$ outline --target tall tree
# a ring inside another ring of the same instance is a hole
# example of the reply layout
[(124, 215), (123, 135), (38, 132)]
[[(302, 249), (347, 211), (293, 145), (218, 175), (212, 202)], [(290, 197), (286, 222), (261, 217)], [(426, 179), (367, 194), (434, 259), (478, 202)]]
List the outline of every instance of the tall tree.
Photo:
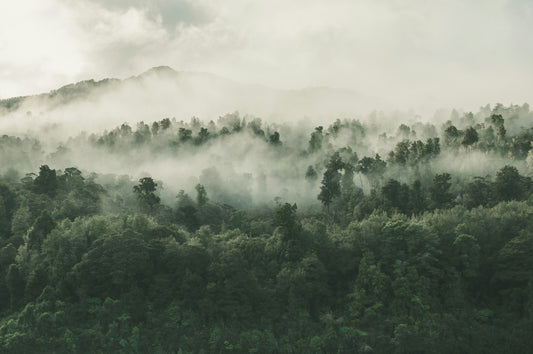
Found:
[(465, 188), (465, 191), (463, 197), (463, 203), (467, 208), (471, 208), (476, 207), (480, 205), (485, 206), (489, 205), (492, 199), (492, 187), (490, 181), (489, 181), (482, 177), (474, 177), (474, 181), (469, 183)]
[(397, 180), (393, 179), (389, 179), (381, 189), (381, 194), (384, 200), (384, 204), (389, 207), (399, 207), (401, 195), (400, 196), (401, 184)]
[(316, 171), (312, 165), (309, 165), (307, 169), (305, 174), (305, 178), (308, 182), (313, 183), (317, 180), (318, 176), (318, 175)]
[(134, 187), (134, 191), (137, 195), (137, 198), (140, 208), (145, 211), (150, 212), (154, 211), (154, 208), (160, 203), (160, 199), (155, 193), (157, 185), (151, 177), (144, 177), (139, 180), (139, 184)]
[(302, 237), (302, 227), (296, 216), (297, 205), (295, 204), (285, 203), (276, 209), (273, 222), (274, 226), (279, 227), (281, 234), (281, 254), (285, 260), (296, 260), (302, 256), (306, 245), (303, 242)]
[(507, 165), (501, 169), (497, 172), (496, 179), (494, 184), (495, 188), (496, 196), (500, 201), (519, 200), (524, 198), (523, 191), (524, 193), (524, 187), (522, 181), (522, 177), (519, 173), (516, 167)]
[(28, 249), (32, 250), (36, 250), (40, 251), (42, 244), (47, 236), (56, 226), (55, 222), (50, 215), (48, 211), (44, 210), (41, 214), (36, 220), (28, 234)]
[(24, 292), (25, 281), (18, 265), (16, 264), (11, 264), (8, 269), (6, 276), (6, 284), (9, 291), (10, 297), (10, 303), (12, 308), (13, 308), (20, 304), (23, 298)]
[(421, 182), (419, 180), (415, 180), (412, 185), (410, 189), (409, 202), (409, 209), (412, 213), (416, 215), (421, 213), (426, 210), (426, 200), (422, 186)]
[(39, 175), (34, 179), (33, 185), (35, 192), (41, 194), (47, 194), (52, 197), (56, 194), (57, 186), (57, 181), (56, 170), (50, 169), (48, 165), (41, 165)]
[(310, 152), (314, 152), (319, 150), (322, 148), (323, 134), (323, 127), (321, 126), (317, 126), (319, 127), (316, 127), (314, 132), (311, 133), (311, 137), (309, 143), (309, 150)]
[(500, 114), (492, 114), (490, 118), (490, 122), (496, 127), (503, 126), (504, 124), (504, 119), (502, 115)]
[(0, 240), (9, 238), (11, 235), (12, 219), (17, 206), (16, 196), (14, 192), (9, 188), (6, 185), (0, 184)]
[(318, 196), (318, 198), (329, 210), (329, 206), (334, 198), (340, 196), (341, 192), (341, 188), (340, 184), (341, 180), (341, 173), (338, 171), (344, 167), (343, 163), (338, 152), (335, 152), (331, 157), (326, 167), (326, 171), (324, 173), (321, 186), (321, 190)]
[(453, 195), (449, 191), (451, 185), (450, 181), (451, 179), (451, 175), (447, 173), (441, 174), (436, 174), (433, 180), (433, 183), (430, 187), (430, 195), (432, 200), (437, 208), (443, 208), (448, 206), (452, 203)]
[(497, 134), (498, 141), (504, 141), (505, 139), (506, 134), (506, 130), (504, 126), (505, 125), (501, 125), (497, 127), (496, 136)]
[(269, 143), (275, 146), (278, 146), (282, 144), (282, 143), (280, 140), (280, 136), (279, 132), (275, 131), (274, 133), (269, 136)]
[(195, 188), (197, 192), (197, 203), (200, 207), (201, 206), (205, 205), (208, 201), (210, 199), (208, 199), (206, 190), (204, 186), (200, 184), (197, 184)]
[(471, 127), (468, 127), (465, 132), (462, 140), (461, 143), (464, 146), (469, 146), (475, 143), (479, 140), (478, 135), (478, 134), (475, 128)]
[(458, 129), (455, 126), (451, 125), (445, 129), (444, 135), (445, 139), (444, 138), (446, 146), (454, 146), (456, 145), (461, 134)]

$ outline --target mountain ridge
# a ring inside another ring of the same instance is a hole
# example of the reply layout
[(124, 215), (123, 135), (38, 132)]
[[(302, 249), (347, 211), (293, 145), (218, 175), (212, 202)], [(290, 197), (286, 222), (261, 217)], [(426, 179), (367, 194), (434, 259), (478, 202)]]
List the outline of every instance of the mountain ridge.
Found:
[(50, 91), (32, 95), (24, 95), (5, 98), (0, 100), (0, 109), (3, 108), (5, 112), (10, 112), (15, 111), (20, 108), (23, 103), (33, 99), (40, 100), (46, 100), (57, 99), (56, 104), (65, 104), (77, 99), (86, 97), (93, 90), (103, 88), (107, 88), (122, 84), (146, 79), (152, 76), (165, 79), (178, 79), (183, 76), (208, 78), (212, 80), (221, 81), (235, 85), (257, 88), (264, 90), (283, 92), (290, 95), (299, 94), (308, 94), (312, 93), (317, 94), (327, 93), (346, 94), (356, 94), (354, 90), (324, 86), (314, 86), (295, 89), (278, 89), (255, 83), (246, 83), (235, 81), (231, 79), (207, 72), (187, 71), (178, 71), (169, 66), (155, 66), (139, 74), (128, 77), (124, 79), (112, 78), (105, 78), (100, 80), (88, 79), (64, 85)]
[(359, 116), (367, 113), (383, 105), (373, 104), (377, 101), (352, 90), (326, 87), (307, 87), (299, 89), (278, 89), (254, 83), (245, 83), (206, 72), (178, 71), (168, 66), (156, 66), (136, 75), (122, 79), (110, 78), (99, 80), (89, 79), (65, 85), (46, 93), (8, 98), (0, 101), (0, 118), (12, 118), (8, 125), (16, 127), (17, 121), (26, 117), (36, 118), (34, 126), (59, 123), (78, 126), (84, 124), (86, 130), (109, 128), (124, 121), (135, 122), (164, 117), (177, 117), (182, 120), (194, 116), (209, 120), (215, 120), (228, 113), (235, 112), (251, 115), (279, 123), (301, 119), (320, 121), (339, 118)]

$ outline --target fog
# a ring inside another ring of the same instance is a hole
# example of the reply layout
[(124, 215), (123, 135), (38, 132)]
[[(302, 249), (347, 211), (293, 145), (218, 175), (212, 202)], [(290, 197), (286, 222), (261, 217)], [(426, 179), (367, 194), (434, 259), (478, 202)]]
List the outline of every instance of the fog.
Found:
[[(0, 4), (0, 131), (5, 135), (1, 155), (2, 171), (36, 172), (42, 163), (58, 169), (75, 166), (89, 173), (126, 177), (133, 181), (148, 174), (158, 180), (165, 200), (170, 203), (181, 188), (192, 194), (197, 183), (204, 184), (215, 200), (243, 205), (280, 199), (315, 204), (321, 176), (332, 153), (343, 148), (356, 154), (359, 159), (379, 154), (384, 161), (402, 140), (443, 139), (446, 122), (451, 119), (461, 133), (470, 126), (490, 136), (487, 118), (494, 114), (503, 114), (508, 135), (514, 136), (531, 126), (531, 114), (523, 102), (531, 102), (533, 10), (530, 2), (519, 0), (494, 0), (481, 2), (373, 1), (256, 1), (228, 0), (222, 4), (209, 0), (192, 1), (138, 0), (134, 1), (68, 0), (21, 1)], [(527, 174), (529, 170), (523, 156), (517, 158), (457, 145), (444, 147), (440, 155), (420, 166), (389, 168), (379, 181), (359, 173), (353, 181), (366, 192), (389, 177), (408, 182), (416, 178), (429, 184), (434, 173), (448, 171), (465, 179), (494, 173), (500, 167), (511, 162)], [(152, 124), (166, 118), (172, 120), (172, 127), (162, 135), (152, 132)], [(321, 125), (324, 130), (322, 145), (317, 151), (310, 149), (311, 137)], [(318, 172), (318, 180), (310, 182), (303, 177), (310, 165)], [(210, 138), (194, 144), (202, 127), (207, 129)], [(191, 130), (191, 138), (182, 139), (179, 129)], [(119, 132), (124, 123), (132, 129), (127, 135)], [(408, 132), (398, 130), (401, 124), (410, 127)], [(279, 134), (281, 144), (276, 143), (275, 132)], [(249, 124), (259, 118), (263, 124)], [(240, 128), (232, 130), (236, 119)]]
[(427, 115), (442, 107), (458, 107), (469, 111), (487, 103), (519, 104), (531, 101), (531, 89), (533, 49), (530, 39), (533, 28), (533, 12), (531, 3), (525, 0), (453, 1), (439, 2), (419, 0), (337, 1), (258, 1), (228, 0), (223, 3), (209, 0), (137, 0), (133, 1), (71, 0), (20, 1), (0, 3), (0, 98), (47, 92), (63, 85), (91, 78), (98, 80), (108, 77), (127, 78), (155, 66), (168, 65), (180, 71), (209, 73), (244, 83), (261, 85), (277, 89), (298, 90), (311, 87), (325, 87), (351, 90), (380, 100), (385, 106), (374, 108), (407, 110), (412, 108)]
[(249, 85), (204, 73), (177, 72), (168, 67), (158, 67), (139, 75), (122, 81), (116, 80), (92, 82), (66, 86), (47, 95), (41, 95), (23, 100), (16, 111), (4, 111), (0, 124), (0, 128), (7, 132), (20, 134), (29, 131), (35, 135), (68, 136), (80, 131), (95, 132), (112, 128), (124, 122), (134, 124), (140, 121), (154, 120), (165, 117), (175, 117), (180, 120), (187, 120), (194, 116), (206, 121), (215, 120), (221, 115), (236, 111), (246, 114), (253, 114), (277, 123), (304, 120), (312, 122), (329, 122), (337, 117), (352, 116), (357, 112), (370, 111), (375, 105), (361, 95), (349, 90), (338, 90), (323, 88), (310, 88), (302, 90), (277, 90), (258, 85)]
[[(116, 185), (128, 181), (126, 191), (141, 177), (150, 176), (158, 181), (160, 194), (164, 203), (172, 206), (180, 189), (194, 196), (194, 187), (199, 183), (205, 186), (211, 200), (239, 207), (251, 207), (257, 203), (294, 202), (304, 206), (318, 205), (317, 195), (326, 164), (334, 151), (340, 151), (355, 163), (366, 156), (373, 157), (378, 153), (389, 165), (382, 176), (355, 173), (353, 182), (367, 194), (391, 177), (407, 184), (417, 179), (430, 186), (435, 173), (451, 173), (458, 184), (468, 183), (475, 176), (495, 175), (497, 169), (512, 163), (524, 174), (531, 173), (524, 158), (510, 159), (503, 154), (457, 146), (444, 146), (444, 129), (452, 123), (462, 130), (475, 125), (481, 137), (491, 127), (489, 117), (493, 114), (503, 114), (508, 132), (517, 135), (523, 127), (531, 126), (532, 113), (527, 105), (520, 106), (486, 105), (473, 113), (442, 109), (429, 116), (422, 116), (413, 111), (372, 111), (370, 106), (366, 114), (354, 113), (365, 104), (355, 92), (326, 89), (298, 90), (277, 90), (258, 85), (249, 85), (203, 73), (179, 72), (167, 67), (159, 67), (125, 80), (90, 81), (67, 86), (49, 93), (17, 100), (13, 106), (3, 103), (0, 128), (5, 135), (2, 141), (1, 174), (16, 169), (21, 177), (30, 172), (36, 173), (40, 165), (45, 164), (59, 170), (74, 166), (83, 171), (86, 178), (94, 172), (97, 183)], [(396, 165), (389, 155), (404, 140), (424, 142), (431, 138), (440, 138), (442, 150), (435, 158), (405, 165)], [(306, 179), (306, 171), (311, 165), (319, 175), (313, 180)], [(313, 148), (310, 142), (320, 128), (319, 147)], [(206, 135), (202, 138), (200, 129), (205, 129)]]
[(0, 353), (63, 352), (376, 352), (531, 352), (533, 315), (533, 112), (528, 104), (533, 102), (533, 0), (17, 0), (0, 2)]

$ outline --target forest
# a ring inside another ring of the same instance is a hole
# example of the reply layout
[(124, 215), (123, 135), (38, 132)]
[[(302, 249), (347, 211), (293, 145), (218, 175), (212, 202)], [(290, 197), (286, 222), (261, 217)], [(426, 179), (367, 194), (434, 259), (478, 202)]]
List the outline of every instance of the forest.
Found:
[(533, 114), (528, 104), (483, 106), (476, 112), (453, 111), (440, 119), (424, 121), (415, 115), (374, 113), (363, 119), (338, 119), (324, 125), (267, 123), (257, 117), (231, 112), (214, 121), (162, 117), (130, 126), (127, 122), (110, 129), (68, 136), (54, 136), (54, 126), (40, 138), (26, 134), (0, 136), (0, 353), (67, 352), (176, 353), (527, 353), (533, 346)]

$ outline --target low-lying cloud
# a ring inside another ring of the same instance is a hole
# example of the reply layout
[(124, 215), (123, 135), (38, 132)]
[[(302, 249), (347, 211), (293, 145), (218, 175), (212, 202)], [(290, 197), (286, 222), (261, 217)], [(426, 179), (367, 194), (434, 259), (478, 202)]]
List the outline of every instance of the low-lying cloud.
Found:
[(444, 3), (417, 0), (402, 2), (392, 0), (356, 2), (350, 1), (259, 1), (229, 0), (222, 3), (209, 0), (192, 1), (138, 0), (134, 1), (68, 0), (21, 1), (0, 5), (0, 46), (2, 50), (0, 61), (0, 98), (44, 91), (81, 79), (112, 77), (125, 78), (157, 65), (169, 65), (179, 70), (209, 72), (243, 82), (256, 83), (277, 88), (298, 88), (324, 86), (353, 89), (390, 103), (389, 108), (426, 110), (454, 106), (472, 110), (487, 102), (520, 103), (531, 100), (529, 87), (532, 73), (533, 50), (529, 38), (533, 30), (532, 4), (522, 0), (496, 0), (480, 2), (448, 1)]

